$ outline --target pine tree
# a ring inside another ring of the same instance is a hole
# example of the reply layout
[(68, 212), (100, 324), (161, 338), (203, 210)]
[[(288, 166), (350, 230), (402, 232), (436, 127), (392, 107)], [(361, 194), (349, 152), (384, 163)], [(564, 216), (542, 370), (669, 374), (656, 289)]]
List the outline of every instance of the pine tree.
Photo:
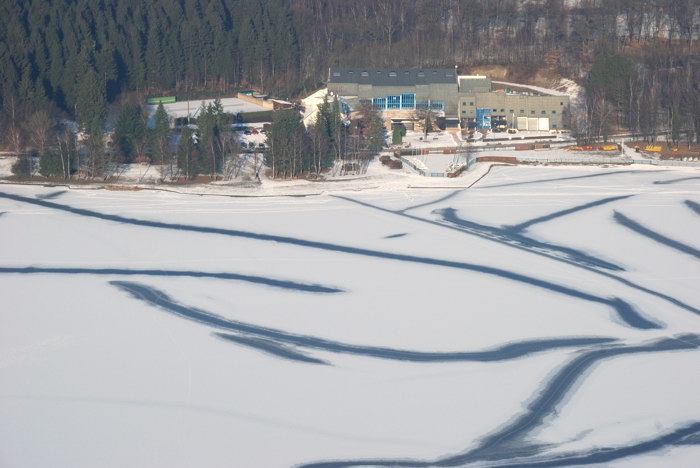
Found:
[(395, 145), (400, 145), (402, 142), (402, 131), (401, 129), (402, 125), (395, 125), (392, 132), (392, 144)]
[(162, 103), (159, 103), (154, 118), (154, 126), (152, 132), (153, 147), (154, 161), (161, 166), (161, 177), (165, 178), (166, 165), (169, 169), (171, 175), (173, 171), (173, 160), (170, 145), (170, 130), (169, 117)]
[(308, 157), (308, 141), (299, 112), (294, 109), (283, 109), (274, 114), (270, 133), (268, 135), (268, 142), (269, 150), (266, 156), (266, 164), (271, 168), (273, 177), (293, 177), (297, 176), (310, 167)]
[(103, 132), (104, 123), (106, 114), (106, 100), (104, 82), (101, 80), (96, 71), (90, 64), (86, 64), (86, 68), (85, 73), (80, 83), (76, 106), (76, 119), (80, 129), (84, 132), (92, 134), (94, 133)]
[(52, 149), (41, 154), (39, 162), (40, 166), (39, 171), (40, 174), (47, 177), (63, 177), (65, 172), (61, 159), (61, 155), (59, 151), (55, 149)]
[(137, 125), (137, 119), (134, 107), (126, 102), (120, 109), (115, 125), (113, 138), (117, 150), (124, 161), (129, 163), (133, 159), (134, 153), (134, 140), (135, 129)]

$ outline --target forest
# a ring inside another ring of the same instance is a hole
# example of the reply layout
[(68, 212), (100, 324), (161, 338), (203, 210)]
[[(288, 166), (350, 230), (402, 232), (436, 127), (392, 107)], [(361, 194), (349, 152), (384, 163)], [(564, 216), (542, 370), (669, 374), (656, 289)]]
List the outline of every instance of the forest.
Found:
[(142, 106), (146, 96), (177, 95), (179, 99), (207, 94), (214, 97), (249, 87), (291, 100), (322, 86), (330, 67), (458, 67), (464, 73), (477, 66), (502, 65), (526, 77), (540, 70), (576, 81), (586, 89), (585, 117), (570, 124), (581, 140), (605, 139), (611, 131), (628, 131), (650, 138), (666, 130), (675, 141), (700, 139), (700, 0), (378, 0), (366, 3), (339, 0), (153, 0), (149, 2), (122, 2), (115, 0), (2, 0), (0, 7), (0, 125), (5, 149), (18, 152), (29, 147), (40, 152), (35, 133), (28, 130), (42, 121), (69, 118), (91, 135), (113, 126), (123, 105)]

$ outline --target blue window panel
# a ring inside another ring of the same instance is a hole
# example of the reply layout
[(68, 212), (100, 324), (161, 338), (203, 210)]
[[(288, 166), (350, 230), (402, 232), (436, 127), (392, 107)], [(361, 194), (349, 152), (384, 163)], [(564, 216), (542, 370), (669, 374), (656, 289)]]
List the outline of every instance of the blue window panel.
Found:
[(373, 98), (373, 103), (375, 106), (377, 110), (386, 110), (387, 106), (387, 99), (385, 98)]
[(477, 108), (476, 113), (476, 117), (477, 129), (491, 129), (491, 109), (487, 108)]
[(398, 95), (390, 95), (386, 97), (387, 109), (399, 109), (400, 107), (400, 103), (401, 97)]
[(350, 113), (350, 107), (346, 101), (341, 97), (339, 101), (340, 103), (341, 111), (344, 115), (348, 116)]
[(404, 109), (414, 109), (415, 107), (415, 93), (403, 93), (401, 96), (401, 108)]

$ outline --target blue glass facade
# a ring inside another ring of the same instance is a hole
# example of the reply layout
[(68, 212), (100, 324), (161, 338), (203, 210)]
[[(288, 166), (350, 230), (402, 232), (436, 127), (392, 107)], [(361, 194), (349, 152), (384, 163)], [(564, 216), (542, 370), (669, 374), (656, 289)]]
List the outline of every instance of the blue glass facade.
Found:
[(476, 108), (476, 123), (477, 129), (491, 129), (491, 108)]
[[(423, 101), (426, 103), (419, 107), (419, 103), (424, 102), (415, 99), (415, 93), (403, 93), (399, 95), (389, 95), (385, 97), (377, 98), (373, 98), (372, 102), (377, 110), (381, 111), (388, 110), (410, 110), (420, 108), (426, 109), (428, 101)], [(433, 101), (430, 106), (432, 110), (442, 110), (444, 107), (444, 103)]]
[(380, 111), (386, 110), (387, 106), (387, 98), (373, 98), (372, 101), (374, 105), (375, 108)]

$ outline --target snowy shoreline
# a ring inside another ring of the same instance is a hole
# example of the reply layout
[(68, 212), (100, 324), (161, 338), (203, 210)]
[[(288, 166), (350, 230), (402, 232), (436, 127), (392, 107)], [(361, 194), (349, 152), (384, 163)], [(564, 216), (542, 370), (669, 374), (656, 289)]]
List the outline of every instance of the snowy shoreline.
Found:
[[(187, 195), (205, 195), (237, 198), (296, 197), (315, 196), (327, 193), (364, 191), (368, 190), (391, 191), (410, 189), (467, 189), (487, 174), (492, 166), (503, 164), (496, 162), (476, 163), (471, 169), (454, 178), (421, 176), (408, 170), (394, 171), (384, 168), (379, 164), (371, 164), (367, 174), (362, 176), (339, 177), (322, 180), (278, 180), (262, 179), (262, 183), (244, 182), (235, 183), (173, 184), (152, 184), (129, 181), (105, 182), (84, 182), (76, 183), (57, 181), (20, 181), (0, 179), (0, 185), (18, 185), (67, 188), (73, 190), (151, 191), (173, 193)], [(700, 168), (664, 166), (640, 165), (631, 166), (629, 162), (615, 164), (605, 163), (594, 163), (590, 164), (558, 162), (530, 161), (524, 159), (515, 167), (572, 167), (598, 169), (619, 167), (628, 170), (646, 171), (651, 170), (666, 170), (698, 172)]]

